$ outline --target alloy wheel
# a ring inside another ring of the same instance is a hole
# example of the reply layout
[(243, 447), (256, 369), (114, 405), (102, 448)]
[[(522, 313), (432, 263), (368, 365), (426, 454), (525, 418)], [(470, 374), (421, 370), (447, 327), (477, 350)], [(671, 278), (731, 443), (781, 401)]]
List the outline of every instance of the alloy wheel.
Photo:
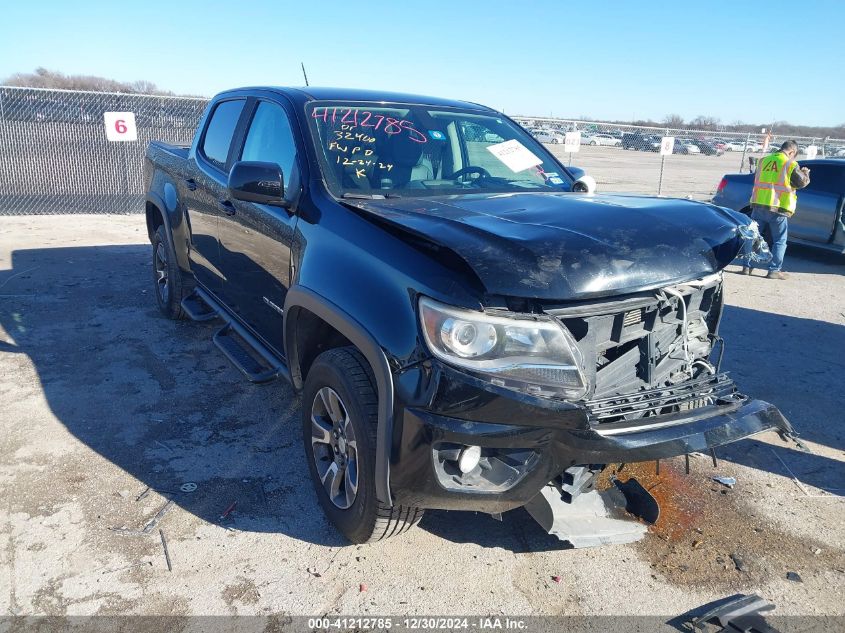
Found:
[(315, 395), (311, 411), (311, 439), (312, 453), (318, 476), (331, 502), (340, 509), (348, 509), (355, 501), (359, 484), (358, 454), (356, 437), (347, 408), (337, 393), (329, 387), (322, 387)]
[(156, 247), (154, 265), (156, 276), (156, 284), (157, 290), (161, 299), (162, 303), (167, 304), (169, 296), (168, 269), (167, 255), (165, 245), (160, 241)]

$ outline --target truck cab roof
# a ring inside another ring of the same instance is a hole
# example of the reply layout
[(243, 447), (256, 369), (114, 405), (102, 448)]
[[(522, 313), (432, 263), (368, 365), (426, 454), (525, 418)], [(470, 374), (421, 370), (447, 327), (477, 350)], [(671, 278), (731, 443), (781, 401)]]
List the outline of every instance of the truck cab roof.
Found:
[(307, 86), (307, 87), (255, 86), (232, 89), (219, 94), (216, 98), (238, 94), (246, 94), (260, 92), (273, 92), (284, 95), (296, 103), (320, 100), (407, 103), (444, 107), (450, 107), (490, 112), (494, 110), (485, 106), (471, 102), (405, 93), (364, 89)]

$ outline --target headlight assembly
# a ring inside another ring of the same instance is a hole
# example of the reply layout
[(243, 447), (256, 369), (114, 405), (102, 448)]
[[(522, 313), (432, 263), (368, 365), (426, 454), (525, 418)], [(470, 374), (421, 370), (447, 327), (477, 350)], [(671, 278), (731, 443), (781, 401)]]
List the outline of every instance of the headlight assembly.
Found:
[(496, 385), (536, 395), (575, 400), (583, 398), (589, 392), (582, 356), (571, 335), (565, 328), (549, 317), (504, 317), (448, 306), (423, 297), (419, 303), (423, 331), (426, 342), (433, 355), (451, 365), (464, 369)]

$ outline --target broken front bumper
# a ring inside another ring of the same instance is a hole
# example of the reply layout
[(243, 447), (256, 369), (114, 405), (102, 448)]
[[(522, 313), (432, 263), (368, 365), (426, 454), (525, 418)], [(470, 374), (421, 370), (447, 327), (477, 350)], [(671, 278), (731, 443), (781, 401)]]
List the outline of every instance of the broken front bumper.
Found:
[[(391, 458), (391, 488), (396, 503), (429, 508), (469, 510), (497, 513), (524, 505), (546, 484), (568, 468), (575, 465), (642, 462), (709, 450), (768, 430), (791, 436), (793, 432), (789, 423), (776, 407), (763, 401), (741, 398), (728, 403), (705, 406), (671, 415), (648, 418), (640, 424), (602, 425), (591, 424), (589, 410), (566, 403), (554, 403), (505, 391), (476, 391), (477, 385), (464, 384), (457, 390), (454, 382), (448, 380), (449, 405), (435, 395), (429, 407), (401, 405), (397, 409), (401, 414)], [(450, 465), (448, 458), (464, 446), (480, 446), (484, 455), (480, 467), (466, 475)]]

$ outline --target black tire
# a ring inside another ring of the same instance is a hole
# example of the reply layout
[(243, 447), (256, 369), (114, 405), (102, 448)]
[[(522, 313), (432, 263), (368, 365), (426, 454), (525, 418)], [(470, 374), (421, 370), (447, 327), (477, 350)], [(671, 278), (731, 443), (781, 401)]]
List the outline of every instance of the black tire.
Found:
[[(174, 320), (186, 319), (187, 316), (180, 303), (193, 289), (192, 281), (186, 277), (178, 267), (175, 251), (163, 225), (157, 228), (153, 238), (152, 248), (153, 278), (155, 295), (158, 306), (163, 315)], [(164, 278), (162, 282), (162, 274), (164, 274)]]
[[(316, 494), (326, 516), (349, 541), (358, 544), (378, 541), (405, 532), (418, 523), (424, 513), (421, 508), (397, 506), (391, 508), (378, 501), (375, 490), (375, 459), (377, 442), (378, 398), (370, 365), (355, 347), (346, 347), (328, 350), (319, 355), (310, 368), (304, 386), (302, 406), (302, 424), (304, 448)], [(312, 410), (324, 387), (333, 390), (339, 399), (354, 433), (356, 445), (356, 472), (357, 488), (350, 506), (344, 509), (335, 504), (323, 484), (317, 469), (317, 463), (328, 464), (328, 456), (318, 457), (312, 437)]]

